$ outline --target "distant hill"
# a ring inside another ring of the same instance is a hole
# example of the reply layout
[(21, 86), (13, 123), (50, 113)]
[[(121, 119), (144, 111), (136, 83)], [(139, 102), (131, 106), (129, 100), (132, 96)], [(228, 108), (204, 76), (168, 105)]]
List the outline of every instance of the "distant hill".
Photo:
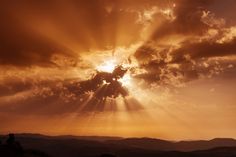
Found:
[(207, 140), (187, 141), (181, 141), (177, 142), (162, 140), (158, 139), (146, 138), (126, 138), (128, 139), (115, 140), (105, 141), (108, 143), (123, 145), (130, 146), (138, 148), (148, 149), (155, 150), (174, 151), (187, 151), (202, 150), (209, 149), (217, 147), (229, 147), (236, 146), (236, 141), (235, 139), (225, 138), (218, 138), (207, 141)]
[[(61, 157), (99, 157), (101, 154), (106, 153), (114, 154), (120, 157), (187, 157), (191, 156), (198, 157), (236, 157), (236, 140), (232, 139), (223, 138), (219, 138), (207, 141), (208, 140), (190, 141), (183, 141), (175, 142), (157, 139), (147, 138), (128, 138), (110, 137), (88, 136), (84, 137), (78, 136), (46, 136), (38, 134), (16, 134), (16, 140), (20, 142), (26, 153), (29, 157), (33, 156), (44, 157), (42, 156)], [(9, 151), (5, 146), (1, 145), (0, 150), (0, 155)], [(7, 136), (1, 135), (0, 140), (3, 141), (7, 138), (5, 137)]]
[[(19, 133), (21, 134), (16, 134), (17, 137), (26, 137), (33, 138), (50, 139), (77, 139), (88, 140), (99, 141), (116, 140), (120, 140), (125, 138), (120, 137), (110, 136), (81, 136), (67, 135), (51, 136), (39, 134), (25, 133)], [(2, 138), (6, 138), (8, 136), (6, 135), (0, 135), (0, 139), (2, 136)]]

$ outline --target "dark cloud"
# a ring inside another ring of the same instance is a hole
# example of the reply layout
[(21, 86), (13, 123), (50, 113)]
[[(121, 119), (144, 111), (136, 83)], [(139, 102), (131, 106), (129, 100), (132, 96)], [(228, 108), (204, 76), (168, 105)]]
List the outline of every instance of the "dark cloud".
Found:
[[(32, 81), (28, 80), (20, 81), (19, 79), (13, 80), (5, 80), (4, 84), (0, 85), (0, 97), (1, 101), (0, 106), (1, 111), (22, 113), (45, 114), (62, 114), (72, 112), (76, 112), (80, 113), (87, 112), (97, 112), (104, 111), (107, 101), (112, 101), (113, 107), (111, 106), (114, 110), (117, 106), (115, 99), (119, 96), (121, 96), (125, 106), (127, 107), (127, 110), (142, 109), (141, 105), (138, 101), (133, 98), (129, 96), (129, 91), (117, 80), (122, 77), (123, 77), (127, 70), (125, 69), (121, 69), (118, 67), (112, 72), (114, 73), (99, 72), (87, 80), (82, 81), (75, 79), (60, 80)], [(130, 103), (135, 104), (130, 106)]]
[(10, 81), (4, 81), (4, 84), (0, 84), (0, 97), (5, 96), (13, 95), (19, 92), (25, 91), (30, 89), (32, 86), (33, 85), (29, 82), (13, 81), (14, 80)]
[[(205, 1), (201, 0), (197, 0), (190, 3), (185, 0), (175, 1), (177, 7), (173, 7), (173, 15), (175, 18), (171, 20), (167, 20), (161, 24), (147, 41), (141, 46), (137, 50), (134, 54), (134, 57), (138, 60), (140, 68), (145, 70), (145, 72), (134, 76), (137, 78), (141, 78), (150, 83), (165, 84), (174, 85), (178, 82), (184, 82), (194, 80), (200, 77), (210, 77), (223, 72), (228, 66), (221, 64), (223, 60), (219, 61), (211, 62), (212, 58), (217, 57), (228, 57), (236, 55), (236, 41), (234, 38), (230, 41), (224, 41), (220, 42), (220, 40), (230, 35), (226, 33), (221, 34), (224, 29), (228, 30), (228, 25), (224, 25), (224, 21), (229, 19), (222, 16), (215, 16), (218, 15), (224, 15), (218, 12), (220, 8), (219, 4), (223, 3), (216, 0)], [(182, 38), (183, 42), (179, 43), (178, 49), (170, 43), (163, 44), (163, 38), (168, 39), (174, 36), (171, 35), (181, 35), (180, 40)], [(214, 37), (210, 39), (204, 39), (210, 29), (214, 29), (218, 31), (218, 37)], [(217, 12), (208, 12), (207, 17), (203, 17), (203, 12), (207, 12), (208, 10)], [(236, 2), (230, 1), (228, 5)], [(185, 37), (188, 37), (186, 41)]]
[(151, 37), (150, 40), (158, 40), (164, 37), (168, 37), (168, 36), (176, 34), (185, 35), (202, 35), (206, 31), (209, 26), (204, 23), (201, 19), (202, 15), (202, 11), (209, 5), (213, 2), (212, 0), (208, 1), (201, 0), (191, 1), (191, 3), (188, 2), (190, 1), (184, 0), (175, 1), (178, 2), (176, 6), (173, 10), (175, 18), (173, 21), (167, 21), (161, 24), (156, 30)]
[(157, 50), (154, 48), (148, 45), (144, 45), (142, 46), (135, 52), (134, 57), (140, 62), (147, 62), (153, 59), (154, 58), (152, 57), (157, 55)]
[(173, 58), (172, 62), (174, 63), (176, 62), (180, 62), (187, 59), (186, 58), (185, 55), (189, 55), (191, 58), (192, 59), (201, 58), (218, 57), (227, 56), (236, 55), (236, 38), (235, 38), (229, 42), (224, 43), (220, 43), (208, 41), (194, 43), (188, 42), (183, 43), (181, 48), (178, 49), (173, 51), (171, 54), (172, 54)]
[[(218, 75), (228, 69), (227, 66), (231, 64), (231, 67), (233, 64), (227, 62), (227, 58), (218, 60), (214, 58), (221, 57), (228, 57), (228, 59), (232, 56), (236, 56), (236, 40), (235, 38), (230, 41), (221, 43), (215, 41), (211, 41), (205, 40), (200, 42), (196, 42), (186, 41), (181, 44), (180, 48), (174, 49), (169, 48), (169, 50), (156, 48), (155, 45), (143, 46), (136, 51), (135, 56), (139, 62), (141, 68), (145, 69), (146, 72), (135, 76), (137, 78), (141, 78), (148, 82), (154, 83), (163, 84), (175, 85), (175, 81), (184, 82), (194, 80), (200, 77), (210, 77)], [(174, 82), (170, 80), (174, 80)]]
[(214, 0), (214, 1), (210, 7), (209, 8), (210, 11), (214, 12), (217, 17), (220, 17), (225, 19), (226, 20), (226, 24), (229, 25), (234, 25), (236, 24), (236, 20), (234, 16), (234, 13), (236, 9), (236, 1), (234, 0), (227, 0), (227, 3), (226, 1), (218, 0)]

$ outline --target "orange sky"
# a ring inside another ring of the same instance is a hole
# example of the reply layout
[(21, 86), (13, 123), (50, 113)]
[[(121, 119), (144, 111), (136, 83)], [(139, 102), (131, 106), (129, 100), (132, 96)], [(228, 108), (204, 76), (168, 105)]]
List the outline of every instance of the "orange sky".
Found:
[[(235, 100), (236, 84), (236, 24), (234, 12), (236, 8), (236, 2), (232, 0), (225, 1), (219, 0), (204, 1), (200, 0), (141, 0), (69, 0), (29, 2), (23, 0), (12, 2), (7, 1), (0, 6), (0, 111), (0, 133), (17, 132), (28, 132), (55, 135), (63, 134), (135, 137), (151, 137), (175, 140), (186, 139), (209, 139), (217, 137), (229, 137), (236, 138), (236, 104)], [(118, 65), (128, 69), (123, 77), (118, 79), (121, 89), (128, 90), (128, 95), (124, 97), (118, 92), (119, 96), (109, 97), (104, 96), (110, 90), (99, 90), (110, 83), (105, 82), (95, 90), (95, 83), (93, 79), (97, 73), (110, 72)], [(95, 96), (100, 94), (105, 97), (99, 98)]]

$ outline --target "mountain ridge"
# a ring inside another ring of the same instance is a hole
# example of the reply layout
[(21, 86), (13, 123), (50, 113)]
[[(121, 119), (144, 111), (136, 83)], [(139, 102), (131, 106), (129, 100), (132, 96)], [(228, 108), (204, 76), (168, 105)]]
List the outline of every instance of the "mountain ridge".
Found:
[[(214, 138), (210, 140), (193, 140), (183, 141), (185, 140), (177, 141), (172, 141), (154, 138), (144, 137), (132, 137), (128, 138), (108, 136), (86, 136), (64, 135), (59, 135), (53, 136), (40, 134), (24, 133), (18, 133), (20, 134), (15, 134), (16, 138), (21, 139), (38, 139), (43, 140), (41, 139), (56, 140), (71, 140), (83, 142), (87, 142), (91, 141), (93, 144), (93, 141), (99, 142), (102, 144), (109, 145), (124, 146), (137, 148), (153, 150), (170, 151), (189, 151), (202, 150), (211, 149), (217, 147), (229, 147), (236, 146), (236, 139), (230, 138)], [(5, 138), (8, 136), (6, 135), (0, 135), (0, 138)]]
[[(232, 157), (236, 156), (236, 140), (229, 138), (217, 138), (210, 140), (186, 141), (170, 141), (152, 138), (128, 138), (89, 136), (73, 136), (69, 135), (55, 136), (50, 136), (39, 134), (29, 134), (25, 133), (23, 134), (15, 134), (16, 141), (20, 142), (26, 153), (43, 154), (44, 156), (61, 157), (68, 157), (66, 156), (75, 157), (100, 157), (101, 154), (106, 153), (114, 154), (119, 157), (126, 157), (131, 156), (142, 157), (146, 156), (151, 157), (159, 157), (163, 156), (168, 157), (184, 157), (188, 156), (201, 157), (207, 157), (211, 156), (218, 157)], [(7, 135), (0, 135), (0, 140), (3, 141), (7, 139)], [(2, 144), (0, 151), (0, 157), (1, 155), (1, 149), (4, 153), (5, 148)]]

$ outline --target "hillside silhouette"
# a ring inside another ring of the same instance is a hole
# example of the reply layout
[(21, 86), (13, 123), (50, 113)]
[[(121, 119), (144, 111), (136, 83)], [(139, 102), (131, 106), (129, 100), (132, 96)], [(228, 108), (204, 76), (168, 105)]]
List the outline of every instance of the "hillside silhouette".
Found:
[[(110, 137), (88, 136), (47, 136), (36, 134), (15, 134), (13, 142), (8, 143), (9, 141), (10, 135), (1, 135), (0, 138), (1, 143), (0, 148), (0, 156), (13, 157), (59, 157), (128, 157), (132, 156), (139, 157), (193, 157), (232, 157), (236, 156), (236, 140), (232, 139), (227, 139), (219, 138), (207, 141), (206, 140), (192, 141), (183, 141), (175, 142), (157, 139), (145, 138), (128, 138)], [(18, 146), (15, 147), (16, 142)]]
[(20, 142), (15, 139), (15, 135), (13, 134), (9, 134), (7, 138), (3, 144), (0, 140), (0, 156), (7, 157), (49, 157), (49, 155), (48, 155), (42, 151), (34, 149), (23, 149)]

